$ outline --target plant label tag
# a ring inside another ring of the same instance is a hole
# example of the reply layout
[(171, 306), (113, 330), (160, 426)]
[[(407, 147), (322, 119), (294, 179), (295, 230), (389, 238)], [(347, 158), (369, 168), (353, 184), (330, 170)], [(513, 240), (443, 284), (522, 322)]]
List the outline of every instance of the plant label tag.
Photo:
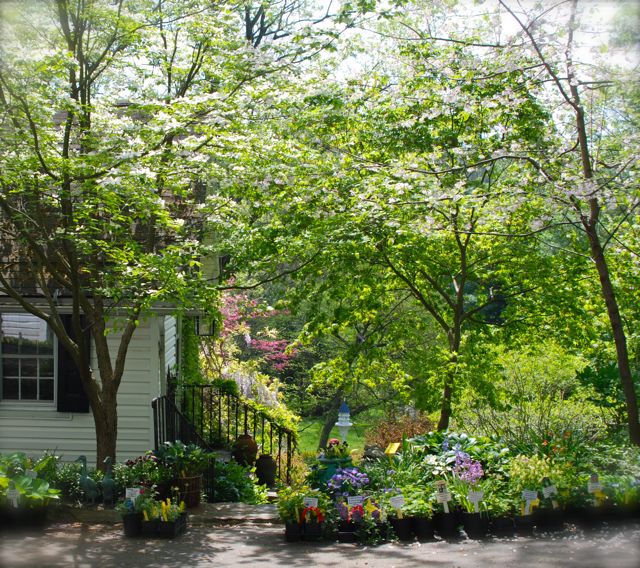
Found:
[(467, 496), (470, 502), (475, 503), (477, 503), (483, 500), (484, 492), (482, 491), (476, 491), (470, 490)]
[(534, 490), (526, 490), (522, 491), (522, 498), (526, 501), (532, 501), (538, 499), (538, 492)]
[(125, 497), (126, 499), (130, 499), (134, 502), (141, 493), (141, 489), (139, 488), (126, 488), (125, 491)]
[(385, 450), (385, 454), (388, 455), (392, 455), (396, 454), (399, 449), (401, 444), (399, 443), (390, 443)]
[(347, 499), (347, 503), (349, 507), (353, 507), (358, 505), (362, 505), (363, 501), (363, 496), (348, 496)]
[(588, 484), (588, 492), (592, 494), (602, 490), (602, 485), (597, 474), (593, 473), (595, 474), (591, 474)]
[(14, 508), (18, 508), (18, 500), (20, 493), (17, 489), (13, 488), (14, 489), (8, 489), (6, 493), (6, 496), (8, 500), (12, 505)]
[(442, 480), (439, 480), (435, 482), (438, 494), (445, 492), (446, 492), (446, 481)]
[(555, 485), (551, 485), (544, 487), (542, 490), (544, 498), (548, 498), (552, 496), (553, 495), (557, 495), (557, 489)]
[(25, 473), (26, 476), (32, 479), (36, 479), (37, 477), (37, 472), (33, 470), (27, 470)]
[(484, 492), (482, 491), (476, 491), (470, 490), (467, 495), (468, 499), (474, 506), (474, 512), (477, 513), (479, 512), (479, 502), (483, 500)]
[(305, 496), (303, 500), (303, 503), (305, 507), (317, 507), (318, 505), (318, 498), (316, 497), (309, 497)]
[(439, 492), (436, 496), (437, 501), (440, 503), (447, 503), (447, 502), (452, 500), (451, 494), (449, 492), (445, 491), (443, 492)]
[(396, 509), (400, 509), (405, 503), (405, 499), (403, 495), (396, 495), (390, 499), (390, 503), (393, 508)]

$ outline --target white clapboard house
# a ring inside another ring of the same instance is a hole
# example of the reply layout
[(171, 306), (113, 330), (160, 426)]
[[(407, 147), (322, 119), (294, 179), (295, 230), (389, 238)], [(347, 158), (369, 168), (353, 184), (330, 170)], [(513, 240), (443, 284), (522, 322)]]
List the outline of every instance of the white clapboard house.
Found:
[[(95, 462), (96, 445), (94, 421), (75, 366), (44, 321), (20, 310), (7, 297), (0, 300), (0, 453), (23, 452), (34, 456), (46, 451), (55, 451), (65, 461), (70, 461), (85, 454), (90, 462)], [(133, 336), (127, 357), (125, 371), (118, 395), (118, 460), (122, 461), (142, 454), (154, 446), (154, 422), (151, 400), (166, 393), (167, 370), (177, 367), (178, 337), (178, 323), (175, 317), (158, 312), (143, 320)], [(91, 349), (92, 359), (96, 353)]]

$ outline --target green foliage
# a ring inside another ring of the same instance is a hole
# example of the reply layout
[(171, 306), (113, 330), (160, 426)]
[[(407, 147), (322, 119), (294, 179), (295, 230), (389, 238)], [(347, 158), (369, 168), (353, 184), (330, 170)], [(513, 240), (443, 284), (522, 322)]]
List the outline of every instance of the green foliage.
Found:
[(576, 377), (576, 372), (584, 367), (585, 363), (581, 358), (567, 352), (552, 341), (509, 352), (505, 347), (497, 347), (499, 373), (494, 379), (492, 398), (468, 392), (458, 408), (458, 419), (468, 430), (480, 432), (504, 440), (511, 448), (524, 453), (540, 452), (547, 453), (553, 446), (550, 442), (550, 437), (564, 439), (563, 445), (585, 446), (606, 434), (606, 415), (601, 407), (592, 402), (595, 393), (587, 387), (583, 386)]
[(450, 472), (455, 461), (457, 452), (466, 452), (471, 459), (479, 461), (482, 465), (485, 472), (490, 473), (503, 473), (512, 451), (504, 443), (498, 442), (488, 437), (478, 436), (470, 436), (465, 433), (443, 432), (430, 432), (422, 436), (418, 436), (410, 440), (412, 451), (416, 454), (421, 456), (433, 466), (433, 475), (440, 476)]
[(212, 502), (240, 502), (252, 504), (260, 504), (266, 502), (267, 490), (265, 486), (258, 485), (251, 473), (251, 469), (240, 465), (232, 461), (228, 462), (216, 461), (215, 466), (215, 473), (212, 490)]
[(144, 486), (150, 488), (154, 485), (164, 484), (173, 479), (175, 475), (174, 471), (173, 464), (166, 464), (159, 460), (151, 450), (144, 455), (131, 460), (127, 460), (124, 464), (115, 464), (113, 468), (113, 477), (116, 483), (116, 487), (121, 490), (128, 487)]
[(173, 477), (185, 477), (199, 475), (206, 469), (214, 458), (215, 454), (206, 450), (195, 444), (185, 444), (179, 440), (173, 442), (167, 441), (160, 445), (161, 446), (152, 452), (160, 465), (173, 473)]
[(188, 385), (202, 384), (202, 374), (200, 366), (200, 342), (198, 337), (195, 333), (195, 319), (191, 317), (182, 317), (181, 323), (180, 383)]
[(405, 499), (405, 504), (402, 509), (403, 513), (410, 516), (417, 516), (429, 518), (433, 516), (435, 504), (435, 493), (432, 486), (430, 485), (409, 485), (401, 486), (400, 488)]
[(46, 453), (40, 458), (36, 460), (28, 457), (23, 453), (14, 453), (7, 455), (0, 454), (0, 505), (7, 505), (7, 491), (14, 489), (18, 491), (18, 507), (25, 508), (34, 508), (46, 506), (52, 501), (59, 499), (60, 490), (51, 485), (55, 478), (55, 470), (58, 458), (52, 454)]
[(318, 498), (318, 508), (325, 516), (332, 507), (330, 498), (326, 494), (319, 491), (308, 486), (303, 486), (295, 488), (290, 486), (282, 488), (278, 492), (278, 497), (277, 506), (279, 515), (281, 520), (286, 523), (301, 523), (301, 518), (302, 512), (305, 508), (304, 501), (305, 497)]

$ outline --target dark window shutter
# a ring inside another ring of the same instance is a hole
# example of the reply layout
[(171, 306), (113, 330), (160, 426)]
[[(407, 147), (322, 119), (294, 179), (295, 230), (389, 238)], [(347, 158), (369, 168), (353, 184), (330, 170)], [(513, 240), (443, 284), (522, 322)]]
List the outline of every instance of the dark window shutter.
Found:
[[(82, 385), (80, 373), (73, 359), (61, 342), (58, 342), (57, 381), (58, 381), (57, 398), (57, 411), (64, 412), (85, 413), (89, 412), (89, 402)], [(77, 340), (73, 328), (71, 315), (61, 315), (60, 317), (65, 329), (72, 339)], [(84, 336), (80, 339), (85, 342), (87, 349), (84, 351), (89, 354), (90, 334), (87, 327)], [(86, 326), (86, 318), (81, 317), (81, 324), (84, 330)]]

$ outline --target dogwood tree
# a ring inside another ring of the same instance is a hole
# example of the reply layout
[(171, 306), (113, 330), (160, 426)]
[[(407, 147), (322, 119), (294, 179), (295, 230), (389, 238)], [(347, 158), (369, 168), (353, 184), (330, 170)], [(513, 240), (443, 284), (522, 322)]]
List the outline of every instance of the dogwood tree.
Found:
[[(207, 198), (212, 184), (224, 176), (235, 159), (234, 148), (250, 115), (283, 80), (291, 68), (322, 47), (301, 2), (234, 3), (193, 0), (52, 0), (44, 2), (4, 2), (0, 73), (0, 229), (3, 252), (0, 292), (34, 315), (46, 321), (77, 366), (95, 421), (98, 464), (116, 455), (117, 425), (116, 399), (130, 343), (141, 318), (159, 304), (175, 307), (216, 307), (216, 284), (203, 273), (202, 260), (216, 245), (203, 226), (204, 215), (214, 215), (225, 202)], [(96, 354), (97, 369), (89, 365), (88, 346), (81, 338), (89, 330)], [(115, 345), (106, 338), (111, 331), (118, 331)], [(72, 324), (65, 327), (64, 314), (70, 312)], [(203, 148), (216, 148), (204, 155)]]

